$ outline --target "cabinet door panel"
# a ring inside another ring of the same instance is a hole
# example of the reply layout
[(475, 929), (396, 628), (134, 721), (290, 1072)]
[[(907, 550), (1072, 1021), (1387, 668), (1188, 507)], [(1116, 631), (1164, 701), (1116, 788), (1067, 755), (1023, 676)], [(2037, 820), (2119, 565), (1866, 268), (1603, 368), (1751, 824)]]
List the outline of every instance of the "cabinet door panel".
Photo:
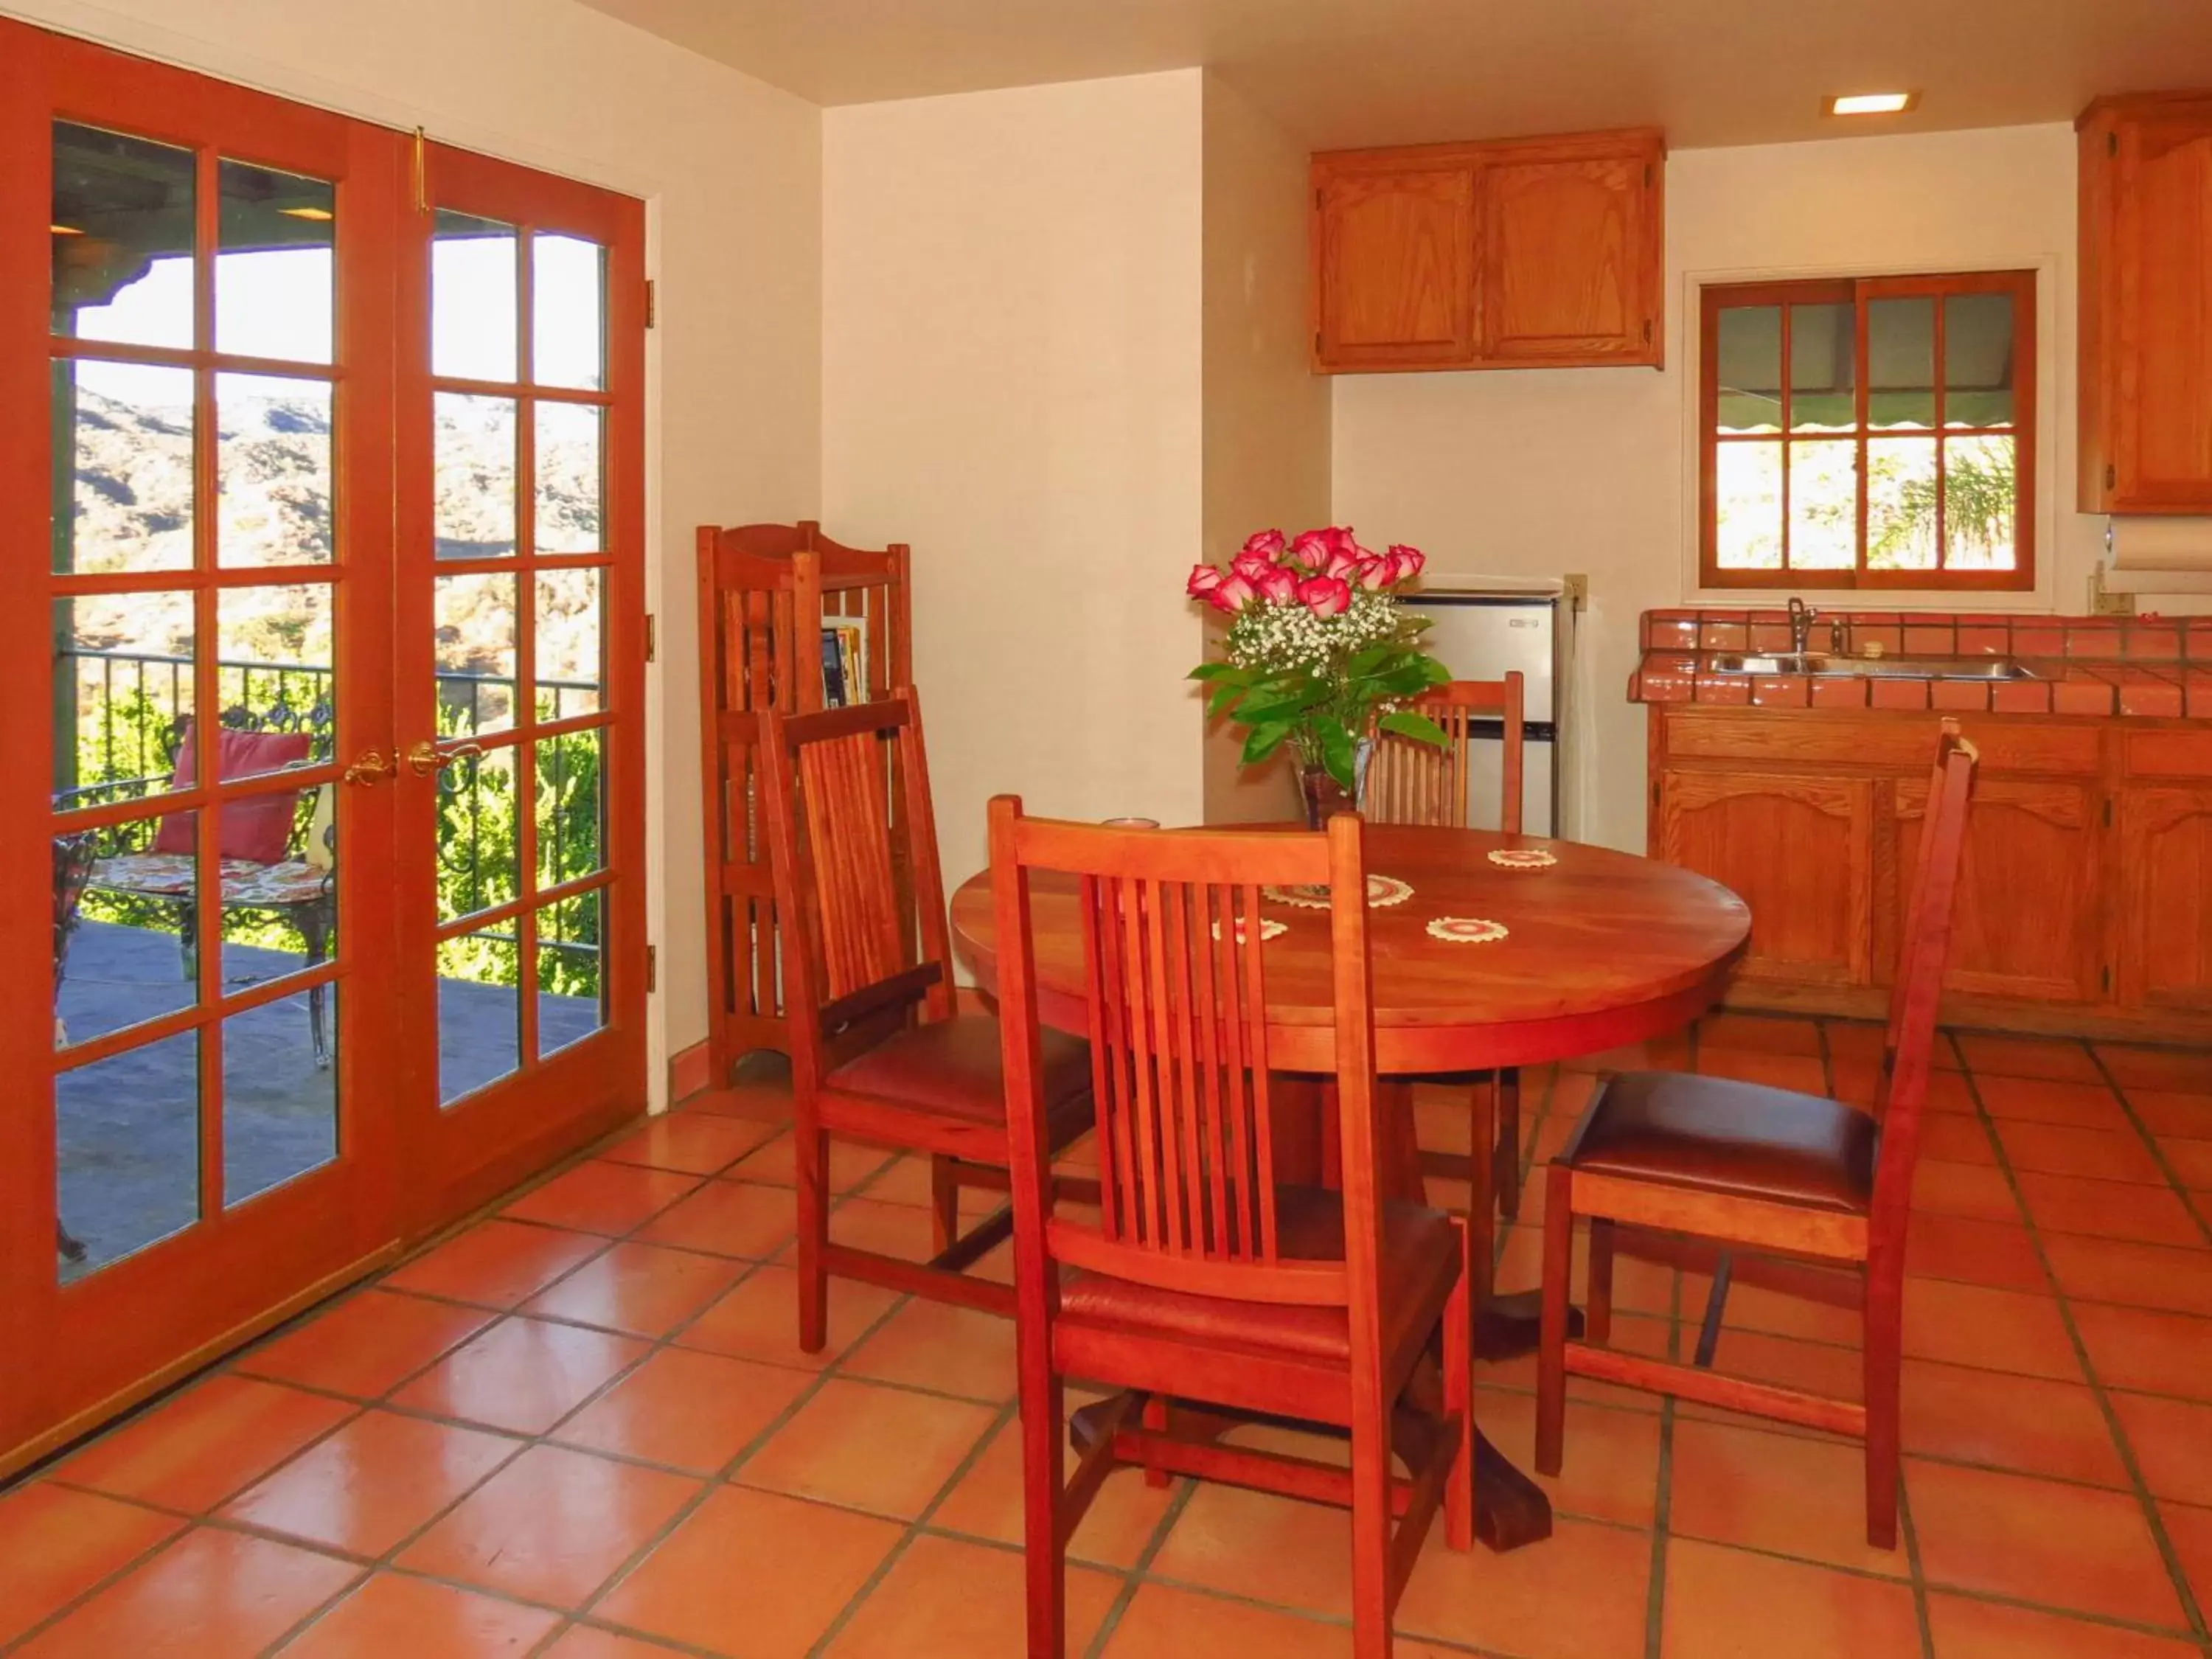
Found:
[(1810, 984), (1856, 986), (1871, 983), (1873, 784), (1869, 781), (1784, 775), (1669, 771), (1662, 775), (1660, 844), (1664, 859), (1715, 879), (1745, 900), (1753, 915), (1751, 941), (1742, 970), (1747, 975)]
[(1482, 354), (1496, 362), (1537, 363), (1612, 358), (1644, 360), (1655, 355), (1656, 308), (1647, 278), (1648, 162), (1639, 156), (1492, 163), (1482, 172)]
[[(2094, 789), (2088, 784), (1984, 778), (1976, 786), (1955, 907), (1947, 988), (1965, 993), (2046, 1001), (2092, 1002), (2102, 998), (2098, 811)], [(1896, 785), (1895, 907), (1889, 936), (1893, 952), (1900, 939), (1925, 825), (1928, 784), (1917, 779)]]
[(2119, 292), (2115, 507), (2212, 509), (2212, 102), (2145, 114), (2119, 127), (2116, 276)]
[(2122, 884), (2120, 995), (2131, 1006), (2212, 1011), (2212, 787), (2137, 787), (2123, 790), (2119, 802)]
[(1317, 367), (1340, 368), (1461, 366), (1472, 360), (1474, 346), (1474, 191), (1473, 169), (1463, 164), (1425, 169), (1395, 169), (1324, 174), (1317, 181), (1318, 319), (1316, 348)]

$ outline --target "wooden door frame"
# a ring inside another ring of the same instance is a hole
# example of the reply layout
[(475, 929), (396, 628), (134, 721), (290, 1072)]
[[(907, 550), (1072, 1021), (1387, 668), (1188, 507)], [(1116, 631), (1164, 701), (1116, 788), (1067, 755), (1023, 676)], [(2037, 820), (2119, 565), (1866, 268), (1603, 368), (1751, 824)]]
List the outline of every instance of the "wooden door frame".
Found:
[[(334, 278), (332, 490), (338, 541), (326, 573), (334, 605), (336, 741), (353, 750), (375, 742), (391, 652), (382, 592), (390, 580), (387, 443), (392, 398), (390, 232), (405, 150), (399, 134), (192, 73), (0, 19), (0, 136), (13, 160), (0, 189), (0, 526), (26, 551), (46, 545), (52, 495), (49, 365), (56, 357), (161, 362), (201, 370), (194, 483), (198, 541), (191, 568), (116, 579), (22, 571), (33, 602), (0, 608), (0, 643), (18, 663), (52, 665), (51, 599), (64, 591), (164, 589), (195, 592), (194, 707), (203, 715), (215, 707), (219, 638), (209, 623), (217, 592), (301, 574), (279, 568), (224, 568), (213, 561), (215, 463), (210, 369), (299, 373), (300, 364), (258, 363), (211, 349), (216, 155), (332, 179), (339, 191)], [(193, 1226), (62, 1286), (51, 1264), (56, 1201), (52, 960), (36, 949), (9, 959), (0, 1023), (0, 1060), (20, 1079), (0, 1133), (0, 1296), (10, 1352), (52, 1355), (49, 1364), (0, 1367), (0, 1468), (121, 1405), (360, 1269), (392, 1242), (398, 1147), (390, 1115), (359, 1106), (389, 1095), (393, 1036), (374, 998), (339, 997), (347, 1038), (337, 1048), (338, 1157), (238, 1206), (204, 1213), (219, 1141), (204, 1077), (199, 1091), (204, 1215)], [(76, 120), (198, 150), (197, 345), (191, 349), (53, 348), (44, 240), (25, 233), (48, 216), (54, 121)], [(386, 804), (369, 791), (341, 789), (340, 932), (330, 963), (223, 999), (219, 888), (201, 884), (199, 991), (191, 1008), (72, 1045), (77, 1055), (137, 1048), (175, 1031), (198, 1030), (202, 1073), (217, 1065), (224, 1018), (319, 984), (351, 985), (389, 979), (389, 940), (359, 896), (387, 883)], [(51, 925), (52, 724), (18, 717), (6, 732), (8, 769), (21, 798), (0, 814), (0, 908), (28, 940)], [(201, 866), (211, 868), (219, 832), (215, 802), (237, 794), (213, 767), (210, 723), (195, 720), (201, 784), (161, 798), (79, 811), (67, 822), (86, 827), (189, 811), (198, 805)], [(336, 783), (349, 753), (286, 775), (285, 793)]]
[[(403, 1024), (414, 1036), (406, 1056), (405, 1164), (429, 1177), (411, 1184), (405, 1230), (417, 1237), (506, 1188), (579, 1142), (645, 1109), (647, 1052), (644, 613), (646, 610), (644, 206), (634, 198), (469, 151), (430, 143), (420, 160), (422, 196), (410, 218), (407, 255), (420, 280), (405, 284), (401, 337), (425, 343), (403, 361), (398, 378), (395, 740), (400, 750), (436, 732), (430, 641), (434, 576), (477, 566), (434, 558), (434, 470), (428, 275), (434, 210), (442, 206), (537, 229), (574, 234), (606, 247), (603, 538), (604, 793), (606, 884), (602, 924), (607, 1024), (600, 1033), (474, 1093), (451, 1115), (440, 1106), (436, 1049), (438, 981), (434, 969), (434, 849), (428, 818), (434, 781), (402, 773), (398, 869)], [(526, 549), (530, 482), (517, 465), (517, 725), (534, 698), (533, 556)], [(536, 906), (532, 819), (533, 737), (517, 737), (518, 900), (481, 915), (530, 917)], [(527, 953), (519, 944), (519, 996), (531, 1031), (535, 994)], [(574, 1109), (556, 1121), (543, 1115), (548, 1087), (567, 1093)], [(518, 334), (529, 338), (527, 252), (517, 248), (526, 305), (518, 313)], [(529, 420), (517, 420), (526, 458)]]

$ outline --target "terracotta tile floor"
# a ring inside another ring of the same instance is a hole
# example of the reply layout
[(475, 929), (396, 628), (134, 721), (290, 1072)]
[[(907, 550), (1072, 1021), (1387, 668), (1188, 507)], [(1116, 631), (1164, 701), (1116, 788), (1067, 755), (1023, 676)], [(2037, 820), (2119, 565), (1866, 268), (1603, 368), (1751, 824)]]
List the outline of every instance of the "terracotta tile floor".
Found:
[[(988, 1317), (851, 1285), (833, 1288), (830, 1352), (794, 1350), (787, 1103), (757, 1084), (704, 1098), (621, 1139), (0, 1494), (0, 1654), (46, 1659), (668, 1658), (988, 1659), (1020, 1651), (1019, 1511), (1010, 1328)], [(1906, 1309), (1905, 1544), (1893, 1554), (1864, 1545), (1857, 1452), (1833, 1439), (1578, 1382), (1552, 1540), (1510, 1556), (1453, 1556), (1433, 1537), (1401, 1605), (1401, 1654), (1547, 1659), (2207, 1659), (2212, 1594), (2212, 1054), (1961, 1035), (1946, 1041), (1919, 1181)], [(1216, 1486), (1153, 1491), (1125, 1473), (1108, 1484), (1072, 1548), (1069, 1651), (1109, 1656), (1348, 1654), (1349, 1556), (1337, 1513)], [(1865, 1097), (1880, 1038), (1870, 1027), (1729, 1015), (1625, 1062), (1684, 1066)], [(1730, 1298), (1721, 1369), (1855, 1393), (1855, 1321), (1748, 1288)], [(903, 1250), (927, 1238), (915, 1168), (854, 1150), (838, 1156), (836, 1231)], [(1705, 1281), (1624, 1261), (1616, 1340), (1650, 1352), (1684, 1352), (1702, 1308)], [(1525, 1139), (1533, 1158), (1557, 1146), (1590, 1089), (1588, 1066), (1528, 1074)], [(1486, 1430), (1525, 1468), (1533, 1443), (1532, 1361), (1482, 1372)], [(1501, 1242), (1500, 1284), (1534, 1283), (1541, 1181)], [(1421, 1102), (1424, 1137), (1464, 1146), (1462, 1108), (1444, 1093)]]

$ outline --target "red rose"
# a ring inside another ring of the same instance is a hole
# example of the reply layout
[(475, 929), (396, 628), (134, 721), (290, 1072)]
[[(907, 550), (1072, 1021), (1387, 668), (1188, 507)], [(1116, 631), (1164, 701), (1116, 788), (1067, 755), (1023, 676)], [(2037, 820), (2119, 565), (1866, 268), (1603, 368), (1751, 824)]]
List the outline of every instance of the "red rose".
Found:
[(1258, 556), (1273, 562), (1280, 558), (1285, 548), (1285, 539), (1282, 532), (1277, 528), (1255, 532), (1246, 540), (1241, 550), (1242, 554)]
[(1315, 616), (1325, 617), (1340, 615), (1349, 608), (1352, 593), (1349, 584), (1340, 578), (1318, 574), (1298, 584), (1297, 597)]
[(1299, 582), (1294, 572), (1284, 567), (1272, 567), (1256, 583), (1260, 594), (1271, 605), (1282, 605), (1291, 603), (1297, 597)]
[(1370, 555), (1354, 564), (1348, 579), (1360, 588), (1369, 592), (1379, 591), (1388, 586), (1391, 580), (1394, 565), (1391, 560)]
[(1187, 594), (1194, 598), (1208, 596), (1223, 583), (1224, 574), (1218, 568), (1200, 562), (1193, 568), (1187, 582)]
[(1329, 550), (1328, 531), (1312, 530), (1303, 532), (1291, 543), (1287, 550), (1287, 558), (1310, 569), (1318, 569), (1326, 560)]
[(1214, 607), (1225, 613), (1235, 614), (1257, 597), (1256, 590), (1251, 583), (1241, 575), (1232, 574), (1211, 590), (1206, 598)]
[(1405, 581), (1418, 576), (1425, 567), (1425, 556), (1419, 550), (1403, 544), (1391, 544), (1387, 551), (1394, 569), (1393, 581)]
[(1264, 556), (1248, 550), (1237, 555), (1231, 567), (1233, 573), (1258, 586), (1262, 579), (1277, 568), (1272, 561)]
[(1328, 578), (1346, 579), (1358, 567), (1360, 560), (1352, 551), (1340, 546), (1329, 553), (1322, 568), (1322, 574)]

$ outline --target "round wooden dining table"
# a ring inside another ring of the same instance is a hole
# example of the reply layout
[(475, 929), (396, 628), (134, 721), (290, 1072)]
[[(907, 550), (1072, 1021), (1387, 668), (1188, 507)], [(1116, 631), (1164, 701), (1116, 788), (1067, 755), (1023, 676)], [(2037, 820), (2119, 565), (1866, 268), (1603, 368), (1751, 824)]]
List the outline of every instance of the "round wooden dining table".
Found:
[[(1741, 897), (1700, 875), (1649, 859), (1581, 843), (1470, 830), (1373, 824), (1366, 830), (1376, 1069), (1387, 1085), (1376, 1092), (1387, 1121), (1376, 1125), (1383, 1184), (1397, 1197), (1424, 1197), (1409, 1086), (1417, 1079), (1564, 1061), (1681, 1030), (1714, 1005), (1748, 941), (1751, 914)], [(1270, 901), (1266, 913), (1286, 929), (1266, 943), (1269, 1058), (1278, 1071), (1324, 1077), (1334, 1070), (1328, 911)], [(1041, 1020), (1074, 1035), (1088, 1035), (1075, 880), (1038, 872), (1031, 880), (1031, 910)], [(1505, 1548), (1548, 1534), (1551, 1512), (1544, 1493), (1485, 1441), (1478, 1449), (1477, 1473), (1485, 1540)], [(963, 882), (950, 906), (955, 947), (987, 992), (995, 985), (996, 939), (988, 871)], [(1478, 1355), (1497, 1360), (1534, 1346), (1536, 1292), (1486, 1295)], [(1437, 937), (1429, 927), (1441, 919), (1502, 923), (1504, 935), (1481, 943)], [(1497, 850), (1549, 854), (1551, 864), (1519, 868), (1491, 861)], [(1281, 1178), (1309, 1178), (1326, 1157), (1317, 1152), (1311, 1166)]]

